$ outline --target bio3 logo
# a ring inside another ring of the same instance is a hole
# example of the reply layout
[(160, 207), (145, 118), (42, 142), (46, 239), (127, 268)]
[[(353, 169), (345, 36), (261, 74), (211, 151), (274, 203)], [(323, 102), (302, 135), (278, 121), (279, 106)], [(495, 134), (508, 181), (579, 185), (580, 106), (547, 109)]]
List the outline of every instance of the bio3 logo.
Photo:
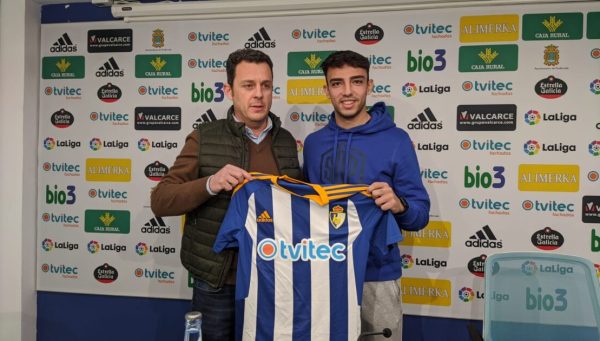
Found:
[(346, 246), (340, 243), (336, 243), (332, 245), (326, 244), (316, 243), (311, 239), (302, 239), (300, 243), (294, 244), (288, 243), (283, 239), (276, 240), (269, 238), (265, 238), (258, 245), (257, 251), (260, 258), (267, 261), (271, 261), (277, 258), (284, 260), (295, 261), (301, 260), (306, 261), (327, 261), (331, 260), (341, 262), (346, 260), (346, 256), (344, 253), (346, 250)]
[(506, 180), (503, 174), (506, 169), (502, 166), (495, 166), (492, 168), (493, 174), (490, 172), (481, 172), (481, 168), (478, 164), (475, 168), (475, 171), (473, 172), (469, 170), (469, 165), (465, 166), (464, 179), (464, 184), (465, 188), (490, 188), (488, 187), (496, 188), (500, 188), (504, 187)]
[(567, 294), (567, 289), (558, 288), (553, 291), (556, 296), (549, 294), (544, 294), (542, 288), (538, 287), (536, 290), (526, 286), (526, 310), (551, 311), (553, 310), (558, 311), (564, 311), (567, 309), (568, 303), (566, 296)]
[(204, 82), (200, 82), (200, 87), (198, 88), (196, 87), (196, 83), (192, 82), (191, 97), (193, 103), (200, 102), (204, 102), (208, 103), (215, 102), (215, 103), (223, 101), (225, 96), (223, 90), (224, 84), (221, 82), (214, 82), (214, 88), (206, 87)]
[(58, 188), (58, 185), (54, 185), (52, 190), (50, 185), (46, 185), (46, 204), (67, 205), (73, 205), (76, 201), (76, 194), (75, 192), (76, 188), (74, 185), (70, 185), (66, 186), (66, 191)]
[(423, 55), (423, 50), (419, 49), (415, 56), (412, 51), (408, 49), (407, 62), (407, 72), (422, 72), (437, 71), (441, 71), (445, 69), (446, 65), (446, 61), (445, 57), (446, 51), (445, 49), (438, 49), (434, 50), (434, 56), (428, 55)]

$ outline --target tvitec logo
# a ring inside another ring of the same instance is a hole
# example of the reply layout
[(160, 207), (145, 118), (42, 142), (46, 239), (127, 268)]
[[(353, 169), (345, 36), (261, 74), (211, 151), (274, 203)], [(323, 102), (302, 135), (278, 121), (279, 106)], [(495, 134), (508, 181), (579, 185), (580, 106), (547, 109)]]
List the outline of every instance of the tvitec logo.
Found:
[(489, 155), (511, 155), (511, 142), (505, 142), (495, 141), (490, 139), (483, 141), (474, 140), (463, 140), (460, 142), (460, 146), (463, 150), (467, 151), (471, 150), (478, 151), (489, 151)]
[(66, 100), (78, 100), (82, 98), (82, 88), (74, 88), (66, 86), (60, 88), (53, 86), (49, 86), (44, 89), (44, 93), (48, 96), (58, 96), (65, 97)]
[(42, 169), (47, 172), (59, 173), (63, 173), (64, 176), (80, 176), (81, 168), (80, 164), (72, 164), (64, 162), (63, 163), (45, 162), (42, 165)]
[(320, 28), (310, 29), (301, 28), (303, 29), (294, 29), (291, 33), (291, 38), (298, 40), (302, 39), (305, 40), (315, 40), (319, 43), (331, 43), (336, 42), (336, 34), (337, 34), (336, 30), (325, 30)]
[(493, 166), (492, 172), (481, 171), (481, 167), (477, 164), (474, 171), (469, 170), (469, 166), (467, 164), (464, 168), (464, 187), (467, 188), (486, 188), (486, 189), (491, 187), (496, 189), (504, 187), (506, 180), (504, 175), (505, 167), (501, 166)]
[(467, 92), (479, 92), (487, 94), (491, 94), (493, 96), (503, 96), (512, 95), (513, 87), (513, 82), (502, 82), (494, 80), (490, 80), (486, 82), (479, 81), (475, 80), (476, 81), (464, 81), (462, 84), (462, 89)]
[(300, 243), (294, 244), (288, 243), (283, 239), (276, 240), (269, 238), (265, 238), (258, 244), (257, 251), (259, 257), (264, 260), (269, 261), (276, 259), (295, 261), (301, 260), (306, 261), (327, 261), (332, 260), (338, 262), (346, 261), (346, 246), (341, 243), (335, 243), (331, 245), (328, 243), (316, 243), (311, 239), (302, 239)]
[(497, 201), (490, 199), (486, 199), (480, 200), (472, 198), (461, 198), (459, 201), (459, 207), (466, 209), (483, 210), (487, 210), (489, 215), (510, 215), (510, 202), (506, 201)]
[(174, 100), (179, 99), (179, 89), (176, 87), (167, 87), (162, 85), (156, 86), (150, 86), (143, 85), (138, 87), (138, 94), (142, 96), (154, 96), (159, 97), (164, 100)]
[(209, 43), (213, 46), (228, 46), (230, 39), (230, 34), (226, 32), (225, 33), (212, 31), (208, 32), (204, 32), (198, 31), (200, 32), (192, 32), (188, 33), (187, 37), (189, 41), (193, 42), (204, 43)]
[(144, 278), (157, 280), (159, 283), (168, 284), (175, 284), (175, 272), (171, 271), (165, 271), (158, 268), (154, 269), (142, 268), (138, 268), (134, 270), (134, 275), (139, 278)]
[(411, 35), (420, 36), (429, 35), (435, 39), (443, 39), (452, 37), (452, 25), (442, 25), (434, 23), (433, 23), (423, 25), (421, 24), (408, 24), (404, 26), (403, 31), (407, 35)]
[(420, 170), (421, 178), (430, 184), (448, 184), (448, 171), (446, 170), (440, 170), (428, 168), (427, 168)]
[(445, 69), (446, 65), (446, 61), (445, 57), (446, 51), (445, 49), (435, 49), (433, 55), (423, 55), (423, 50), (419, 49), (416, 54), (412, 50), (408, 50), (407, 59), (407, 72), (420, 72), (441, 71)]
[(109, 122), (113, 124), (111, 125), (118, 126), (124, 126), (129, 125), (129, 114), (125, 113), (118, 113), (113, 111), (109, 112), (96, 111), (89, 113), (89, 117), (92, 122)]
[(105, 200), (109, 200), (113, 203), (127, 203), (128, 195), (128, 191), (118, 191), (111, 188), (107, 190), (105, 190), (98, 188), (93, 188), (88, 191), (88, 196), (93, 199)]
[(572, 203), (568, 203), (560, 202), (552, 200), (548, 201), (528, 200), (522, 201), (522, 208), (526, 211), (547, 212), (552, 214), (552, 216), (559, 217), (574, 217), (575, 205)]
[(79, 279), (78, 272), (78, 267), (70, 266), (62, 264), (58, 265), (44, 263), (41, 267), (42, 272), (46, 273), (55, 274), (61, 275), (62, 278), (69, 279)]

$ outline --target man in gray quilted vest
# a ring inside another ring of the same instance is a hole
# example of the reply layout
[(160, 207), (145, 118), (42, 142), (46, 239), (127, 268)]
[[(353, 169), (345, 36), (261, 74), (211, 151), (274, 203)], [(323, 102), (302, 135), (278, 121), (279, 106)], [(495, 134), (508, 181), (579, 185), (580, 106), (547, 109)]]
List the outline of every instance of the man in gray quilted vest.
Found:
[(216, 255), (211, 249), (230, 201), (232, 189), (245, 179), (250, 179), (250, 171), (301, 178), (296, 142), (292, 135), (281, 127), (281, 120), (271, 112), (273, 85), (273, 65), (270, 57), (261, 51), (250, 49), (241, 49), (230, 54), (226, 62), (227, 82), (223, 89), (226, 96), (233, 101), (226, 118), (201, 125), (187, 136), (185, 144), (173, 165), (151, 193), (151, 209), (158, 216), (173, 216), (185, 214), (186, 218), (180, 254), (182, 263), (194, 278), (192, 309), (203, 313), (202, 334), (204, 341), (221, 340), (234, 340), (234, 301), (237, 255), (237, 251), (229, 250)]

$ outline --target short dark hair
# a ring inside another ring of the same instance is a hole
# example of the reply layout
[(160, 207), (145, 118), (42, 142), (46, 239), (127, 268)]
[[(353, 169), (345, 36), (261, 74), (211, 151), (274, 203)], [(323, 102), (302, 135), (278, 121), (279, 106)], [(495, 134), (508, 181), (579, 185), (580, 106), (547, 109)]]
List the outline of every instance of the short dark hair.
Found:
[(369, 78), (369, 73), (370, 63), (368, 59), (362, 55), (356, 52), (349, 50), (345, 50), (341, 51), (337, 51), (328, 56), (325, 60), (321, 65), (323, 71), (326, 78), (327, 78), (327, 72), (329, 68), (341, 68), (346, 65), (356, 68), (360, 68), (364, 69), (367, 73), (367, 78)]
[(269, 56), (261, 51), (247, 48), (245, 49), (239, 49), (231, 53), (228, 57), (226, 63), (227, 83), (232, 87), (235, 76), (235, 69), (237, 65), (243, 61), (257, 64), (262, 63), (268, 64), (272, 74), (273, 74), (273, 64)]

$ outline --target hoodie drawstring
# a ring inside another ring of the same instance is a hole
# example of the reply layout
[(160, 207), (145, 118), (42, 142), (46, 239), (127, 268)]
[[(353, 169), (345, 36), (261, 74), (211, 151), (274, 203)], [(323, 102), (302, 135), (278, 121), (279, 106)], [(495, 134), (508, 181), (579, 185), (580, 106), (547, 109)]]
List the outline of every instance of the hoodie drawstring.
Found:
[(333, 175), (332, 182), (335, 182), (336, 173), (337, 157), (337, 149), (338, 139), (339, 129), (335, 129), (334, 143), (333, 150)]
[(344, 183), (348, 183), (349, 169), (349, 161), (350, 147), (353, 133), (351, 132), (350, 132), (346, 145), (345, 159), (344, 178)]

